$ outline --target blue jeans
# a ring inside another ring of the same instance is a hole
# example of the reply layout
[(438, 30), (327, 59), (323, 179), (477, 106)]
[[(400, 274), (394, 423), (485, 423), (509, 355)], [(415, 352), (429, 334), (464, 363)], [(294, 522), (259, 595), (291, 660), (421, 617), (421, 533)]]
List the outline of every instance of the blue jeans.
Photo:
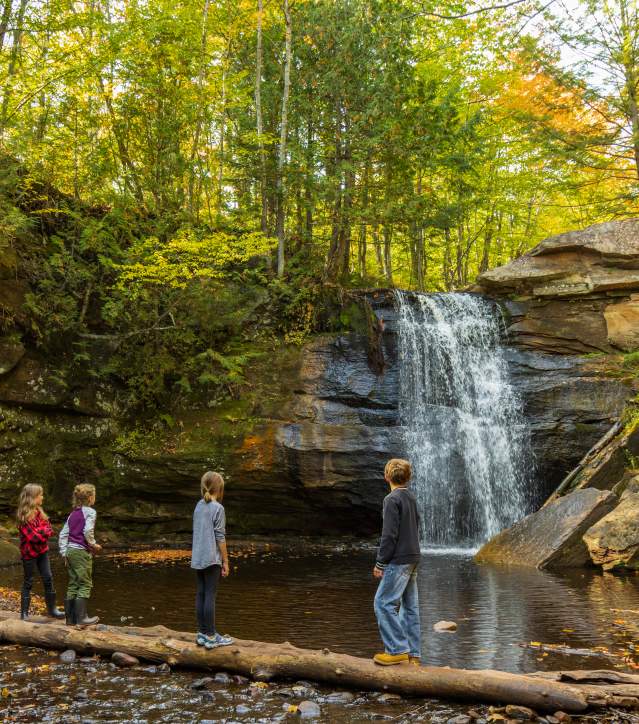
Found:
[(417, 579), (418, 564), (394, 564), (390, 563), (385, 569), (374, 600), (374, 607), (380, 633), (386, 652), (393, 655), (408, 653), (412, 657), (421, 657), (421, 639)]

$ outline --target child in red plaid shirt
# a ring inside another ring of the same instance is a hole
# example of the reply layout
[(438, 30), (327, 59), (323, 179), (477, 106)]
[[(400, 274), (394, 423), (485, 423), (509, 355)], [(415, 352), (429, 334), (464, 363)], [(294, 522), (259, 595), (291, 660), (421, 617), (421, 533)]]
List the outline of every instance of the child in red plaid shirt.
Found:
[(44, 497), (42, 486), (34, 484), (26, 484), (20, 494), (16, 517), (20, 538), (20, 549), (23, 566), (24, 576), (21, 599), (21, 619), (28, 619), (34, 573), (37, 569), (43, 581), (47, 610), (50, 617), (57, 618), (64, 618), (64, 613), (56, 607), (56, 597), (48, 554), (48, 540), (54, 534), (48, 518), (42, 507)]

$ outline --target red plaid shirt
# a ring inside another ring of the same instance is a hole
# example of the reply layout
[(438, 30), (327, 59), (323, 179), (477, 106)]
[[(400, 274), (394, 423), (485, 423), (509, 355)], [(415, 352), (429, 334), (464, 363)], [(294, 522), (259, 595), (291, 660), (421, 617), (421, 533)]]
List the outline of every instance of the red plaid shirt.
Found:
[(36, 558), (49, 550), (48, 541), (53, 534), (53, 530), (49, 521), (38, 511), (33, 518), (24, 524), (19, 528), (20, 540), (20, 548), (22, 559), (27, 560)]

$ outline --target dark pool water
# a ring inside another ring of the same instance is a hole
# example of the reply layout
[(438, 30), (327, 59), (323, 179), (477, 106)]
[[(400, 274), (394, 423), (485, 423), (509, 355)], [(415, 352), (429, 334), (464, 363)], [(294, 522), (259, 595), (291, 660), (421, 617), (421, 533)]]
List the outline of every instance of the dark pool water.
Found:
[[(468, 557), (425, 555), (420, 568), (419, 588), (422, 617), (422, 651), (425, 664), (472, 668), (493, 668), (516, 672), (557, 669), (614, 668), (630, 671), (630, 662), (639, 660), (639, 575), (618, 576), (582, 569), (560, 574), (521, 569), (502, 569), (476, 565)], [(317, 552), (304, 554), (283, 551), (234, 560), (233, 574), (223, 582), (218, 598), (218, 629), (239, 638), (291, 642), (302, 647), (328, 647), (336, 651), (368, 656), (380, 648), (372, 606), (376, 585), (372, 576), (373, 552), (357, 550), (344, 553)], [(131, 565), (104, 557), (96, 559), (92, 608), (106, 624), (162, 625), (194, 631), (194, 577), (186, 562), (153, 566)], [(216, 694), (220, 704), (228, 694), (225, 713), (196, 715), (190, 707), (199, 707), (201, 695), (188, 689), (188, 675), (160, 679), (150, 672), (99, 674), (85, 674), (83, 687), (91, 689), (90, 676), (101, 676), (100, 697), (111, 691), (116, 693), (106, 696), (103, 720), (112, 720), (106, 712), (116, 704), (119, 679), (131, 683), (139, 676), (134, 688), (140, 694), (138, 721), (199, 721), (203, 720), (272, 721), (283, 713), (281, 700), (261, 711), (245, 686), (236, 696), (249, 697), (250, 713), (237, 714), (237, 701), (227, 687)], [(332, 713), (326, 721), (361, 721), (376, 716), (407, 717), (417, 704), (406, 704), (388, 714), (388, 707), (366, 698), (343, 714)], [(0, 648), (0, 663), (25, 668), (24, 652)], [(22, 575), (18, 569), (1, 570), (2, 585), (19, 586)], [(457, 621), (458, 630), (451, 634), (433, 632), (433, 624), (442, 619)], [(539, 651), (530, 642), (557, 645), (574, 653)], [(53, 566), (59, 590), (64, 591), (65, 570), (57, 560)], [(434, 703), (427, 714), (436, 722), (451, 715), (445, 706), (439, 714)], [(175, 700), (176, 709), (167, 715), (167, 702)]]

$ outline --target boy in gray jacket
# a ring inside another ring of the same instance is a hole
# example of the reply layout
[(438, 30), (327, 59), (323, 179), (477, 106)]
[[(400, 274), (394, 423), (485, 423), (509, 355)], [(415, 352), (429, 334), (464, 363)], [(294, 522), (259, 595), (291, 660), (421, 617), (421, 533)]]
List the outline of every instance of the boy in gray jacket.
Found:
[(408, 488), (412, 472), (410, 462), (400, 459), (391, 459), (385, 466), (384, 477), (390, 488), (390, 493), (385, 497), (383, 505), (383, 529), (373, 575), (380, 580), (374, 603), (375, 612), (385, 651), (374, 656), (375, 663), (382, 665), (394, 665), (406, 662), (419, 665), (421, 656), (421, 638), (417, 580), (417, 573), (420, 557), (419, 532), (420, 518), (415, 496)]

